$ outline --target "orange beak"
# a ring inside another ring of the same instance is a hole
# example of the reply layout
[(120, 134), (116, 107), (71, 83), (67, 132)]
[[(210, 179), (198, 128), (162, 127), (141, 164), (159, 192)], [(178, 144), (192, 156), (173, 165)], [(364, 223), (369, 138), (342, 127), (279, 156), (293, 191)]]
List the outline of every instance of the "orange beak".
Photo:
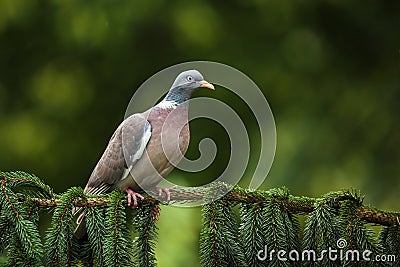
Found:
[(208, 82), (203, 80), (204, 81), (199, 82), (201, 83), (201, 86), (199, 87), (209, 88), (207, 89), (215, 90), (214, 86)]

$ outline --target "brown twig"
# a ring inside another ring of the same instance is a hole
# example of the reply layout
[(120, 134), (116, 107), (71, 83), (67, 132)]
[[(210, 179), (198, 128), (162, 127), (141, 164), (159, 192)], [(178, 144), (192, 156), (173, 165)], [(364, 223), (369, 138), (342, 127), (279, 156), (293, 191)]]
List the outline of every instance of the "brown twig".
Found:
[[(389, 212), (375, 209), (361, 205), (356, 208), (356, 212), (360, 220), (370, 223), (388, 226), (400, 225), (400, 213)], [(307, 214), (313, 211), (315, 203), (321, 199), (287, 196), (286, 198), (276, 197), (276, 199), (284, 209), (295, 214)], [(248, 191), (241, 189), (236, 190), (234, 189), (229, 192), (228, 188), (222, 186), (220, 190), (227, 192), (223, 199), (230, 201), (244, 203), (262, 204), (262, 203), (270, 200), (274, 196), (267, 196), (255, 191)], [(179, 189), (171, 189), (171, 201), (179, 202), (186, 201), (201, 201), (207, 196), (209, 198), (210, 188), (196, 189)], [(77, 198), (73, 206), (80, 207), (103, 206), (108, 205), (110, 201), (107, 197), (92, 197), (84, 198)], [(29, 198), (36, 203), (38, 207), (47, 208), (56, 207), (61, 201), (56, 198)], [(9, 200), (4, 188), (8, 182), (13, 182), (24, 181), (27, 179), (23, 177), (6, 178), (4, 175), (0, 175), (1, 181), (2, 192), (7, 200)], [(345, 194), (335, 198), (333, 207), (338, 210), (341, 205), (341, 200), (355, 200), (352, 196)], [(145, 196), (145, 199), (140, 202), (140, 205), (159, 202), (150, 196)], [(18, 212), (13, 207), (14, 212)]]
[[(383, 211), (360, 205), (360, 206), (356, 208), (356, 212), (360, 220), (370, 223), (387, 226), (399, 225), (399, 220), (400, 214), (396, 213)], [(295, 214), (307, 214), (313, 211), (317, 199), (309, 198), (302, 198), (291, 196), (287, 198), (275, 198), (285, 210)], [(233, 190), (224, 196), (225, 200), (243, 203), (261, 204), (272, 198), (271, 196), (267, 197), (251, 192), (242, 192)], [(207, 193), (206, 190), (185, 190), (175, 189), (171, 191), (171, 201), (177, 202), (184, 201), (201, 201)], [(106, 197), (101, 198), (97, 197), (89, 197), (87, 198), (77, 199), (73, 206), (80, 207), (103, 206), (109, 204), (109, 199)], [(57, 198), (50, 199), (34, 198), (30, 199), (36, 202), (39, 207), (49, 208), (57, 206), (60, 202)], [(150, 196), (145, 196), (144, 200), (140, 201), (139, 205), (159, 202)], [(338, 201), (334, 203), (333, 207), (338, 210), (341, 206), (341, 202)], [(338, 200), (348, 199), (350, 197), (344, 197)]]

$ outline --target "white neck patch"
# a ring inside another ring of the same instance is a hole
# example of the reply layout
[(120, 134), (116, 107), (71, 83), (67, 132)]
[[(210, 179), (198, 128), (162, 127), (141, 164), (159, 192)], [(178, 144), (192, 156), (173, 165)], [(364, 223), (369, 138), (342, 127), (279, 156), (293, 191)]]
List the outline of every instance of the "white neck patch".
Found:
[(157, 105), (158, 107), (168, 109), (166, 108), (171, 108), (175, 109), (178, 105), (179, 104), (174, 101), (166, 100), (164, 100), (162, 101)]

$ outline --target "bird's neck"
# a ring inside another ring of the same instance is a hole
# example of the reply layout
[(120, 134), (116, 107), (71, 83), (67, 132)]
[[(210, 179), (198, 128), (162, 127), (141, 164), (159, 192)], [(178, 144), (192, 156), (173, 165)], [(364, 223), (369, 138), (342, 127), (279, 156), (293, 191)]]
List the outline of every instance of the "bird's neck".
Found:
[(170, 90), (165, 97), (160, 103), (161, 106), (167, 106), (176, 107), (182, 104), (188, 104), (188, 100), (189, 100), (191, 96), (193, 91), (189, 90), (182, 90), (181, 88), (177, 87), (170, 89)]

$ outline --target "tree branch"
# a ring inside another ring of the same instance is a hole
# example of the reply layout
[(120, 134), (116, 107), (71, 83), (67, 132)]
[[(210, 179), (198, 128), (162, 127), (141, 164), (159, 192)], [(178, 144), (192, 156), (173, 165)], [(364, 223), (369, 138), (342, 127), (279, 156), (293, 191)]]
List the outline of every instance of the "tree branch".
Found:
[[(278, 201), (282, 208), (294, 214), (307, 214), (313, 211), (316, 203), (322, 199), (316, 198), (312, 198), (289, 196), (285, 198), (264, 195), (254, 191), (235, 188), (224, 196), (224, 199), (241, 203), (252, 203), (256, 205), (262, 204), (269, 199), (274, 198)], [(360, 219), (368, 223), (377, 224), (385, 226), (400, 225), (400, 213), (384, 211), (361, 205), (355, 209), (359, 218)], [(209, 189), (200, 189), (196, 190), (190, 189), (181, 189), (171, 189), (171, 202), (194, 201), (201, 201), (209, 191)], [(76, 207), (81, 207), (104, 206), (110, 203), (109, 199), (106, 195), (102, 197), (95, 196), (97, 197), (78, 198), (74, 205)], [(56, 198), (49, 199), (41, 198), (32, 198), (31, 200), (35, 201), (39, 207), (47, 208), (56, 206), (61, 202)], [(357, 201), (349, 195), (344, 195), (339, 198), (335, 196), (333, 207), (337, 210), (339, 210), (342, 201), (347, 199)], [(139, 205), (142, 205), (152, 203), (158, 203), (159, 201), (147, 195), (144, 200), (140, 201)]]

